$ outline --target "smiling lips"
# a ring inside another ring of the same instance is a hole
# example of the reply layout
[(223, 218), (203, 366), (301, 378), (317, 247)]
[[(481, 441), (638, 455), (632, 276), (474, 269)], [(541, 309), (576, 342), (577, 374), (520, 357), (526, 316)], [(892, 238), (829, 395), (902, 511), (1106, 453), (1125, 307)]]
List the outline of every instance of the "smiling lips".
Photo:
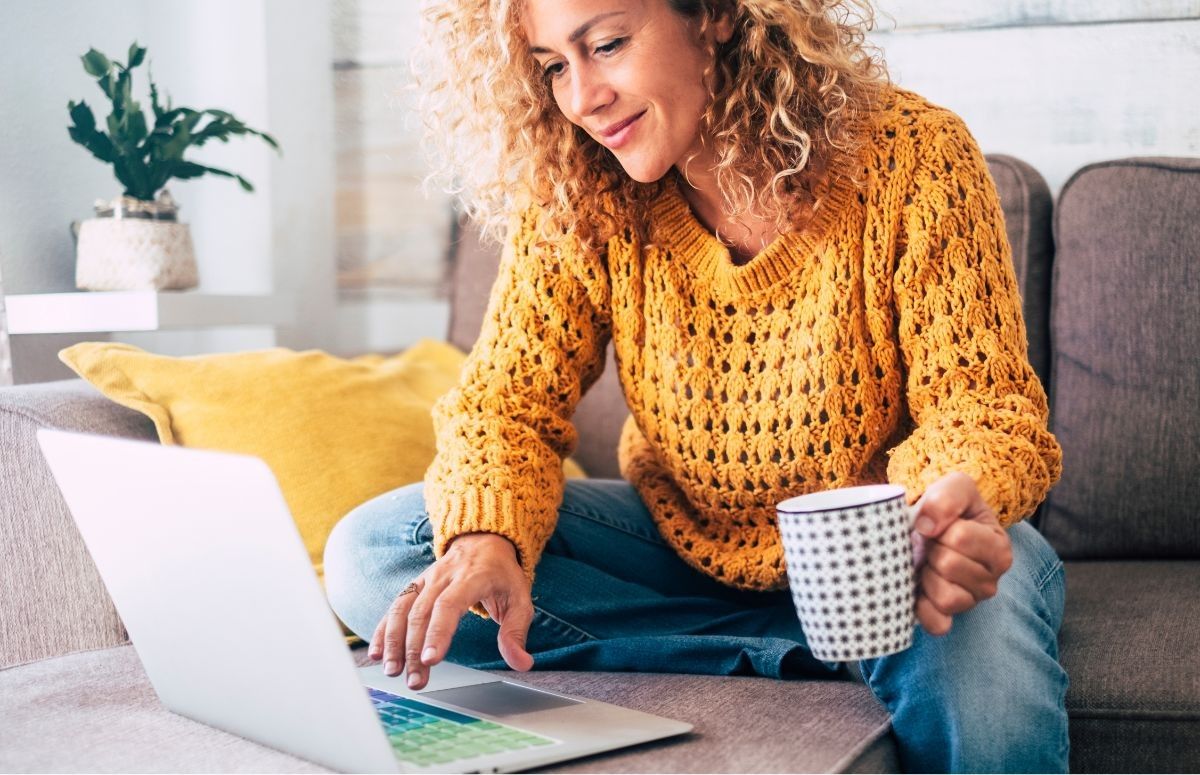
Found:
[(614, 124), (599, 132), (600, 136), (604, 139), (604, 144), (610, 148), (615, 149), (623, 145), (630, 135), (632, 131), (632, 126), (647, 112), (644, 110), (639, 113)]

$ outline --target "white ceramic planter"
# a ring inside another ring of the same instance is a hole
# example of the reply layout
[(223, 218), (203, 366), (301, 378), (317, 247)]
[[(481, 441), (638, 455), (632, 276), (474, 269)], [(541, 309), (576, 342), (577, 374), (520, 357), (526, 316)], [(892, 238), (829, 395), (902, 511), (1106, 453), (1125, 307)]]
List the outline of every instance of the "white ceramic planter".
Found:
[(198, 283), (197, 268), (189, 226), (185, 223), (125, 217), (121, 218), (90, 218), (81, 223), (78, 232), (76, 263), (76, 284), (79, 289), (98, 291), (131, 290), (183, 290), (196, 287)]

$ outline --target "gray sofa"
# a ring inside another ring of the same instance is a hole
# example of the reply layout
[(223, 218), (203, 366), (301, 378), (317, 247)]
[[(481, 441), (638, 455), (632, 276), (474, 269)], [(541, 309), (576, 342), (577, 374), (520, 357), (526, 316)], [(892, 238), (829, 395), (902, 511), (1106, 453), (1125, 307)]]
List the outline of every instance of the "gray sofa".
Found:
[[(1071, 719), (1071, 769), (1082, 771), (1200, 772), (1200, 466), (1200, 159), (1133, 159), (1090, 165), (1071, 178), (1054, 207), (1038, 172), (1012, 157), (990, 156), (1022, 289), (1031, 359), (1050, 390), (1053, 428), (1065, 451), (1065, 474), (1033, 520), (1067, 562), (1067, 604), (1060, 654), (1071, 680), (1067, 704)], [(34, 429), (45, 426), (146, 439), (156, 438), (148, 420), (103, 398), (79, 380), (0, 388), (0, 771), (320, 771), (318, 767), (166, 712), (157, 701), (34, 442)], [(540, 686), (581, 694), (690, 721), (697, 729), (691, 736), (561, 765), (563, 772), (643, 772), (900, 771), (886, 712), (866, 687), (852, 679), (815, 682), (780, 682), (751, 677), (533, 672), (525, 680)], [(577, 457), (594, 476), (615, 476), (615, 436), (626, 411), (612, 374), (611, 370), (584, 400), (576, 417), (582, 441)], [(496, 254), (476, 244), (467, 232), (459, 245), (450, 340), (465, 348), (476, 336)], [(246, 659), (266, 659), (247, 638)]]

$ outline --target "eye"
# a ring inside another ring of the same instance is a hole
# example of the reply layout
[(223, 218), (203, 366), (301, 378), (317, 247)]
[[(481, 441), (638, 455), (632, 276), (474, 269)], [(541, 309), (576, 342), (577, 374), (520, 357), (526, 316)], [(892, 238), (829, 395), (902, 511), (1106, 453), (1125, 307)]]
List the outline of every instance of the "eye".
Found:
[(543, 75), (548, 79), (556, 79), (563, 71), (563, 64), (560, 62), (556, 62), (544, 68)]
[(599, 46), (595, 49), (595, 53), (602, 54), (609, 54), (614, 52), (624, 45), (628, 38), (617, 38), (603, 45)]

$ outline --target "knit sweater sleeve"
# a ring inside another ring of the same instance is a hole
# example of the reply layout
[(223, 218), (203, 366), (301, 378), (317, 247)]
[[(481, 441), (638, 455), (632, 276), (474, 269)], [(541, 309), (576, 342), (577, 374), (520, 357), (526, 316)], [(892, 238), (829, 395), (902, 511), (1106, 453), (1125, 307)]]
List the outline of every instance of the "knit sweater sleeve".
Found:
[(563, 490), (562, 460), (574, 450), (577, 438), (570, 418), (580, 397), (603, 371), (605, 349), (611, 326), (607, 319), (606, 282), (600, 267), (564, 242), (542, 247), (535, 237), (538, 215), (532, 208), (513, 219), (478, 340), (465, 361), (459, 384), (436, 403), (432, 411), (438, 451), (425, 477), (425, 501), (434, 531), (434, 553), (441, 558), (453, 538), (471, 532), (492, 532), (508, 538), (516, 547), (520, 564), (531, 582), (543, 548), (553, 531)]
[(1026, 335), (1017, 284), (998, 195), (980, 149), (959, 117), (941, 111), (925, 126), (924, 149), (917, 160), (903, 215), (904, 245), (896, 266), (893, 288), (898, 312), (899, 337), (906, 368), (906, 398), (915, 429), (909, 437), (890, 452), (888, 479), (905, 486), (913, 499), (944, 474), (957, 471), (970, 475), (1005, 527), (1031, 515), (1061, 474), (1061, 448), (1047, 427), (1048, 411), (1046, 394), (1028, 359)]

